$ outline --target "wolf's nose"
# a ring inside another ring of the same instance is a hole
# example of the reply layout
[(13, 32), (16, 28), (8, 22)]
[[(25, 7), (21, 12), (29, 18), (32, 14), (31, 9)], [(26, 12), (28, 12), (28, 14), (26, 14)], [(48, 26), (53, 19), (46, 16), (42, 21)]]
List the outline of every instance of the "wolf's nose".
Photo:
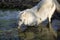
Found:
[(27, 28), (27, 26), (23, 24), (22, 24), (20, 28), (21, 28), (21, 31), (25, 31)]

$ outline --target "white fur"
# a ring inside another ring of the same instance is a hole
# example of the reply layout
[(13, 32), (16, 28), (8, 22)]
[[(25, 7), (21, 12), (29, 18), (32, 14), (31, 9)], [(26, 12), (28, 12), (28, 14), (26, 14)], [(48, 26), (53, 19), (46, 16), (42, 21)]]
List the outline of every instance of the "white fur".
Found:
[[(56, 9), (57, 8), (55, 3), (54, 0), (43, 0), (40, 2), (34, 7), (30, 9), (27, 9), (21, 12), (19, 16), (19, 23), (17, 24), (19, 24), (18, 28), (20, 28), (22, 24), (30, 26), (34, 26), (38, 25), (44, 21), (48, 18), (48, 21), (51, 22), (51, 18), (53, 14)], [(20, 20), (21, 20), (21, 21), (20, 22)]]

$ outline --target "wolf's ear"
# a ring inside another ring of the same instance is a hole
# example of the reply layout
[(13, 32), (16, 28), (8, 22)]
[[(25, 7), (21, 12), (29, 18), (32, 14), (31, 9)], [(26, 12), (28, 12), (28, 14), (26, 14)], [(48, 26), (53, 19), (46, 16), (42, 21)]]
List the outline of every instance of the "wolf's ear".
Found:
[(18, 16), (18, 19), (20, 19), (21, 15), (25, 12), (23, 11), (21, 11)]
[(24, 13), (24, 11), (22, 11), (21, 10), (20, 15)]

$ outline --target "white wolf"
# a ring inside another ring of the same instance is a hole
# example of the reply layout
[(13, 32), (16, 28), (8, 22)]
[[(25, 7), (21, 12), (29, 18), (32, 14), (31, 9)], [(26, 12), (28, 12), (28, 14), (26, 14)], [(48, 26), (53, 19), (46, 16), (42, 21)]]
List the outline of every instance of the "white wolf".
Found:
[(49, 25), (50, 30), (51, 28), (51, 24), (50, 26), (51, 18), (53, 14), (56, 9), (59, 11), (60, 9), (60, 7), (57, 1), (55, 0), (41, 0), (37, 5), (30, 9), (27, 9), (21, 12), (20, 12), (19, 16), (19, 20), (18, 23), (19, 21), (18, 25), (18, 29), (21, 29), (23, 32), (26, 28), (26, 24), (28, 26), (37, 26), (38, 25), (47, 19), (48, 19)]

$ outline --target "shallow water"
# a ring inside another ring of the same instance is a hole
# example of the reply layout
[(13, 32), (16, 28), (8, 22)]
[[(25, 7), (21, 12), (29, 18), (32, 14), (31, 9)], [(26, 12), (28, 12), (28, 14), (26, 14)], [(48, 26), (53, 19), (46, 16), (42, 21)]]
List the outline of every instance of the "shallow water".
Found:
[(56, 19), (52, 21), (52, 26), (56, 32), (60, 27), (60, 20), (59, 20)]
[(18, 16), (20, 12), (18, 9), (18, 11), (16, 10), (0, 10), (0, 30), (4, 30), (16, 27), (17, 25)]
[[(45, 38), (46, 40), (51, 39), (49, 38), (50, 36), (49, 32), (50, 34), (49, 30), (48, 32), (46, 28), (43, 28), (41, 33), (41, 28), (31, 28), (28, 30), (26, 31), (28, 32), (25, 32), (27, 36), (26, 38), (24, 32), (19, 34), (18, 35), (18, 31), (14, 28), (18, 28), (17, 27), (18, 16), (21, 11), (19, 10), (0, 10), (0, 40), (23, 40), (25, 37), (25, 40), (31, 39), (29, 40), (36, 40), (34, 39), (38, 40), (43, 39)], [(55, 31), (58, 29), (58, 25), (60, 22), (59, 20), (53, 20), (52, 24)], [(21, 37), (19, 37), (20, 34)], [(58, 22), (59, 22), (59, 23), (58, 24)], [(40, 34), (41, 34), (41, 35), (40, 36)], [(43, 34), (45, 35), (42, 35)], [(48, 38), (47, 39), (47, 37), (48, 37)], [(43, 37), (44, 37), (44, 38), (43, 38)]]
[[(17, 20), (18, 20), (18, 16), (20, 12), (20, 10), (0, 10), (0, 40), (19, 40), (19, 37), (15, 35), (19, 35), (17, 34), (18, 33), (16, 30), (14, 30), (14, 28), (17, 28)], [(12, 30), (13, 29), (13, 30)], [(12, 30), (12, 31), (11, 30)], [(14, 30), (14, 31), (13, 31)]]

